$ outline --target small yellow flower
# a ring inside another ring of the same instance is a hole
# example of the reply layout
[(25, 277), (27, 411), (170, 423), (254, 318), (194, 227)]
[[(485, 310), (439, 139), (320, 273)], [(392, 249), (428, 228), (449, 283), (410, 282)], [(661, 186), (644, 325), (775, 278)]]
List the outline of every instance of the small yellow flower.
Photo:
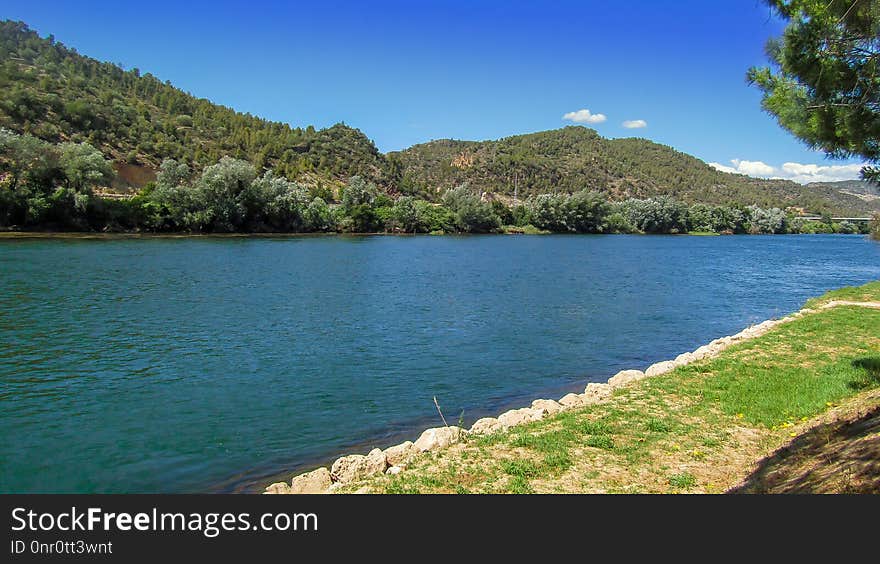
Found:
[(797, 437), (798, 436), (797, 433), (792, 432), (789, 436), (793, 438), (793, 437)]
[(736, 416), (737, 419), (742, 419), (744, 418), (744, 414), (742, 413), (737, 413)]

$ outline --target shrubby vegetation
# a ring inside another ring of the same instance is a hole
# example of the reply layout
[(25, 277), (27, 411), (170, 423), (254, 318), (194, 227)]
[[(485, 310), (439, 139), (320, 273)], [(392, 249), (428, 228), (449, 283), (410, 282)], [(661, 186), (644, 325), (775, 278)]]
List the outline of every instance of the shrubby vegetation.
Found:
[[(150, 74), (89, 58), (47, 36), (43, 38), (20, 22), (0, 21), (0, 126), (54, 144), (63, 142), (87, 143), (103, 152), (117, 170), (112, 185), (119, 191), (140, 187), (153, 178), (164, 159), (173, 159), (199, 172), (227, 157), (251, 163), (260, 176), (266, 170), (308, 188), (310, 199), (321, 198), (328, 205), (348, 178), (356, 176), (379, 187), (379, 195), (405, 195), (435, 203), (442, 202), (446, 192), (465, 184), (475, 192), (511, 196), (516, 186), (518, 196), (528, 198), (551, 193), (575, 193), (585, 188), (601, 192), (606, 200), (647, 199), (666, 194), (687, 205), (703, 202), (724, 206), (749, 203), (765, 208), (799, 206), (817, 213), (863, 216), (876, 209), (873, 203), (833, 187), (800, 186), (789, 181), (757, 179), (720, 172), (693, 157), (644, 139), (604, 139), (591, 129), (578, 126), (484, 142), (442, 140), (416, 146), (401, 152), (382, 155), (364, 133), (341, 124), (320, 131), (312, 127), (297, 128), (238, 112), (184, 92)], [(376, 217), (362, 215), (369, 208), (349, 209), (355, 214), (343, 229), (375, 229), (383, 225), (407, 224), (406, 228), (439, 230), (460, 229), (485, 212), (457, 199), (454, 219), (422, 206), (423, 218), (417, 221), (411, 208), (408, 217), (390, 215), (394, 204), (388, 199), (377, 204)], [(612, 232), (625, 216), (611, 218), (612, 225), (596, 227), (588, 216), (581, 227), (570, 211), (564, 222), (553, 229)], [(489, 201), (502, 225), (521, 224), (525, 207), (513, 210)], [(496, 229), (491, 216), (480, 227), (484, 230)], [(209, 221), (221, 229), (224, 219), (219, 216)], [(557, 204), (548, 199), (544, 204), (551, 208)], [(316, 203), (315, 213), (325, 211)]]
[(0, 228), (44, 228), (83, 230), (223, 233), (234, 232), (472, 233), (521, 232), (592, 233), (685, 233), (689, 232), (740, 233), (855, 233), (860, 227), (848, 222), (806, 221), (777, 208), (745, 207), (702, 204), (687, 205), (669, 196), (611, 202), (603, 193), (591, 190), (533, 195), (511, 207), (503, 201), (462, 185), (446, 191), (436, 203), (405, 194), (393, 199), (375, 183), (360, 176), (352, 176), (334, 197), (334, 192), (302, 185), (270, 170), (261, 171), (249, 162), (226, 156), (197, 173), (186, 164), (170, 158), (162, 161), (155, 181), (130, 198), (104, 198), (94, 190), (107, 183), (113, 172), (109, 161), (91, 144), (66, 142), (53, 145), (31, 136), (0, 129)]
[(213, 164), (226, 155), (253, 163), (257, 169), (272, 168), (277, 175), (290, 178), (309, 173), (336, 178), (358, 175), (373, 181), (390, 185), (398, 182), (400, 172), (382, 156), (372, 142), (360, 131), (341, 124), (322, 130), (309, 127), (303, 129), (241, 113), (194, 96), (135, 68), (129, 70), (84, 56), (58, 42), (51, 36), (43, 39), (22, 22), (0, 21), (0, 126), (54, 143), (63, 139), (87, 143), (100, 149), (115, 162), (146, 166), (154, 169), (167, 157), (202, 168)]
[(871, 237), (875, 239), (880, 240), (880, 213), (874, 215), (872, 222), (870, 224), (870, 231)]

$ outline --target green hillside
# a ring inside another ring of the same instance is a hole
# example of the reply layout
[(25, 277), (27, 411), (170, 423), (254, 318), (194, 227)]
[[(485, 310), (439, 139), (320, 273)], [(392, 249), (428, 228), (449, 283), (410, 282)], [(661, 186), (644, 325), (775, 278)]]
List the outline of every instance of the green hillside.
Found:
[[(340, 198), (340, 187), (356, 175), (388, 194), (412, 194), (436, 203), (442, 201), (447, 191), (461, 185), (509, 204), (515, 188), (521, 200), (539, 194), (597, 191), (611, 201), (667, 195), (685, 203), (707, 203), (733, 206), (794, 207), (817, 213), (864, 216), (880, 209), (880, 199), (869, 188), (828, 184), (803, 186), (783, 180), (763, 180), (719, 172), (696, 158), (644, 139), (604, 139), (591, 129), (578, 126), (484, 142), (437, 140), (383, 156), (365, 134), (342, 123), (320, 130), (264, 120), (191, 95), (147, 73), (86, 57), (50, 37), (42, 38), (22, 22), (0, 21), (0, 128), (39, 139), (59, 148), (66, 143), (89, 143), (112, 162), (113, 174), (94, 184), (90, 197), (129, 195), (155, 180), (162, 161), (171, 158), (187, 165), (193, 177), (226, 157), (249, 162), (258, 175), (269, 169), (332, 204)], [(39, 189), (49, 198), (59, 177), (53, 171)]]
[(142, 74), (138, 69), (124, 70), (118, 66), (84, 56), (49, 37), (44, 39), (22, 22), (0, 21), (0, 126), (19, 133), (28, 133), (52, 143), (63, 141), (89, 142), (113, 160), (121, 177), (117, 185), (140, 185), (154, 178), (162, 159), (171, 158), (190, 163), (197, 169), (216, 163), (223, 155), (251, 161), (259, 169), (271, 167), (278, 173), (293, 179), (307, 172), (341, 180), (357, 174), (387, 186), (385, 160), (370, 139), (358, 130), (339, 124), (320, 131), (310, 127), (303, 129), (241, 113), (182, 91), (148, 73)]
[(603, 191), (616, 200), (668, 195), (685, 202), (700, 202), (720, 204), (754, 204), (764, 207), (803, 207), (814, 212), (845, 213), (864, 213), (880, 209), (880, 201), (867, 199), (826, 187), (803, 186), (786, 180), (763, 180), (718, 171), (696, 158), (673, 149), (644, 139), (604, 139), (593, 130), (579, 126), (571, 126), (561, 129), (480, 142), (440, 140), (418, 145), (388, 156), (402, 162), (406, 182), (416, 191), (441, 193), (464, 182), (474, 189), (511, 196), (516, 188), (520, 197), (549, 192), (573, 192), (586, 189)]

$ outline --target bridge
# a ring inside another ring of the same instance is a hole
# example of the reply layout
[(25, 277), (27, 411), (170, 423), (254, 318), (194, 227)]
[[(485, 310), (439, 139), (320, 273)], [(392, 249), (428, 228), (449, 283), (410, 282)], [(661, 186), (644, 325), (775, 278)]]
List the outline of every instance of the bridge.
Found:
[[(856, 223), (857, 222), (869, 222), (873, 219), (870, 217), (831, 217), (830, 219), (833, 221), (847, 221)], [(824, 219), (820, 216), (796, 216), (797, 218), (805, 220), (814, 221), (821, 221)]]

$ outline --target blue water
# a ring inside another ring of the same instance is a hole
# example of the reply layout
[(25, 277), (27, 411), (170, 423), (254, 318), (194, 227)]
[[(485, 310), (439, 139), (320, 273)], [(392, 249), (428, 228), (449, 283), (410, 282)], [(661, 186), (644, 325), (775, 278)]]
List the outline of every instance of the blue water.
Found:
[(0, 240), (0, 492), (189, 492), (245, 489), (259, 485), (267, 476), (327, 458), (346, 449), (388, 445), (401, 433), (413, 438), (421, 428), (439, 424), (432, 398), (436, 395), (448, 419), (473, 418), (540, 396), (581, 388), (586, 382), (603, 380), (622, 368), (642, 368), (759, 321), (798, 309), (806, 299), (828, 289), (880, 279), (880, 245), (862, 236), (700, 237), (628, 236), (340, 237), (132, 239), (91, 240), (48, 239)]

